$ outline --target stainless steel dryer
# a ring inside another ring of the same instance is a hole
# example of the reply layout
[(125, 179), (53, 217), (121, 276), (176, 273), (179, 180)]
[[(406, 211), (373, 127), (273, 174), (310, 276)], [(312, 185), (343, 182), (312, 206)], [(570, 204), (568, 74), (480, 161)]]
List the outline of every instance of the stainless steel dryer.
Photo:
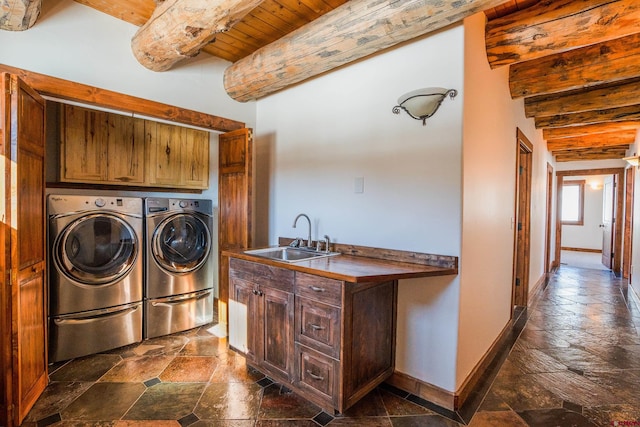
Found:
[(50, 277), (49, 284), (50, 306), (49, 318), (50, 324), (50, 361), (54, 362), (96, 353), (141, 341), (142, 337), (143, 257), (143, 204), (141, 198), (75, 196), (71, 195), (48, 195)]
[(159, 198), (146, 198), (145, 203), (146, 237), (145, 288), (145, 309), (144, 332), (145, 338), (151, 338), (190, 329), (213, 321), (214, 280), (213, 276), (214, 262), (212, 249), (213, 209), (211, 200)]

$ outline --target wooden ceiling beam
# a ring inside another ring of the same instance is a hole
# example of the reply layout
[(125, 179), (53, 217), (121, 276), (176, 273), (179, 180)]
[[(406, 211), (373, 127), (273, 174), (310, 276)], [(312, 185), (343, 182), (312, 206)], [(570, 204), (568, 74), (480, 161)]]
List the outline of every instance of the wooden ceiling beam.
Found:
[(608, 85), (576, 91), (572, 91), (559, 95), (547, 95), (525, 98), (525, 114), (527, 117), (550, 116), (561, 114), (573, 113), (630, 106), (640, 104), (640, 81), (636, 80), (615, 85)]
[(577, 113), (561, 114), (535, 117), (535, 124), (536, 128), (547, 128), (568, 127), (602, 123), (632, 121), (640, 121), (640, 104), (616, 108), (610, 108), (599, 110), (586, 111)]
[(28, 29), (34, 25), (40, 13), (42, 0), (3, 0), (0, 6), (0, 30), (17, 31), (23, 31)]
[(536, 59), (522, 62), (511, 65), (509, 71), (509, 87), (513, 98), (542, 95), (590, 87), (600, 84), (609, 83), (640, 77), (640, 33), (618, 39)]
[(491, 68), (543, 57), (549, 55), (614, 39), (640, 32), (640, 3), (636, 0), (556, 0), (552, 1), (542, 1), (528, 8), (489, 22), (484, 33), (488, 60)]
[(229, 30), (236, 23), (263, 1), (260, 0), (164, 0), (154, 11), (150, 19), (134, 35), (131, 42), (131, 47), (134, 55), (140, 64), (153, 71), (166, 71), (180, 61), (197, 55), (203, 47), (213, 39), (217, 33)]
[(560, 150), (617, 146), (632, 144), (635, 140), (637, 131), (633, 130), (634, 131), (614, 132), (615, 133), (586, 135), (570, 138), (564, 138), (549, 140), (547, 140), (547, 149), (552, 152)]
[(400, 43), (447, 26), (475, 13), (500, 4), (503, 0), (444, 0), (436, 2), (417, 0), (372, 2), (368, 0), (352, 0), (295, 31), (275, 41), (228, 67), (224, 75), (224, 84), (228, 94), (233, 98), (242, 102), (258, 99), (282, 89)]
[(560, 151), (552, 154), (554, 155), (557, 162), (583, 161), (592, 160), (602, 160), (621, 159), (625, 156), (629, 146), (625, 146), (602, 148), (588, 148), (565, 151)]
[(564, 138), (571, 138), (590, 135), (604, 134), (614, 132), (636, 131), (640, 126), (640, 121), (628, 121), (624, 122), (602, 123), (568, 127), (543, 129), (543, 139), (550, 140)]

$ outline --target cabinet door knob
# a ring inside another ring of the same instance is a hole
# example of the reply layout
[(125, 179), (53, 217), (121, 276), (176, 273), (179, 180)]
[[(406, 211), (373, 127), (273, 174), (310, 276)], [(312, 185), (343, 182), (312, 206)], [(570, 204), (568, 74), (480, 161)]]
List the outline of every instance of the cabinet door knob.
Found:
[(320, 287), (312, 286), (310, 286), (310, 289), (316, 292), (325, 292), (325, 289)]
[(309, 376), (315, 380), (321, 381), (324, 380), (324, 377), (317, 375), (316, 375), (309, 370), (306, 370), (306, 372)]

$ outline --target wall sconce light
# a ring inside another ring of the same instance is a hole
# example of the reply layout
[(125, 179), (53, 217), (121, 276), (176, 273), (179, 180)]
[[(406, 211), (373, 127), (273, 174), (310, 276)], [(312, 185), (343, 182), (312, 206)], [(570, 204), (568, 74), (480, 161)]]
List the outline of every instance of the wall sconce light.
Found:
[(398, 105), (394, 106), (392, 110), (394, 114), (399, 114), (401, 110), (406, 111), (413, 119), (422, 120), (423, 126), (426, 125), (426, 119), (434, 115), (447, 95), (452, 99), (458, 94), (457, 90), (443, 88), (431, 87), (412, 91), (401, 96), (398, 100)]
[(622, 158), (626, 161), (631, 165), (636, 167), (640, 166), (640, 156), (634, 155), (634, 156)]

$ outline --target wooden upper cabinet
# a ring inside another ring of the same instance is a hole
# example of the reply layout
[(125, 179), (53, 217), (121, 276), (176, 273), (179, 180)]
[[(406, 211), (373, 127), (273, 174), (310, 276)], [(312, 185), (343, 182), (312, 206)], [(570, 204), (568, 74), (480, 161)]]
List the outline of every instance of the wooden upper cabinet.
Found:
[(183, 182), (186, 186), (194, 188), (208, 188), (209, 176), (209, 133), (192, 129), (185, 128), (185, 138), (182, 172), (183, 170)]
[(61, 131), (61, 180), (68, 182), (104, 182), (107, 177), (107, 142), (108, 136), (107, 113), (69, 105), (64, 105), (63, 109)]
[(113, 114), (108, 114), (108, 121), (107, 171), (107, 181), (112, 182), (143, 185), (145, 180), (144, 141), (144, 121), (128, 116)]
[(148, 180), (151, 185), (180, 185), (182, 148), (184, 136), (184, 128), (169, 125), (150, 121), (145, 122), (146, 143), (149, 148), (149, 178)]
[(61, 164), (60, 181), (65, 182), (146, 186), (191, 189), (207, 189), (209, 182), (209, 132), (202, 131), (175, 125), (156, 122), (119, 114), (110, 113), (69, 105), (63, 105), (61, 125)]
[(155, 186), (168, 186), (182, 188), (207, 189), (209, 180), (209, 136), (208, 132), (150, 121), (145, 122), (145, 138), (148, 148), (149, 158), (148, 162), (149, 166), (148, 184)]

